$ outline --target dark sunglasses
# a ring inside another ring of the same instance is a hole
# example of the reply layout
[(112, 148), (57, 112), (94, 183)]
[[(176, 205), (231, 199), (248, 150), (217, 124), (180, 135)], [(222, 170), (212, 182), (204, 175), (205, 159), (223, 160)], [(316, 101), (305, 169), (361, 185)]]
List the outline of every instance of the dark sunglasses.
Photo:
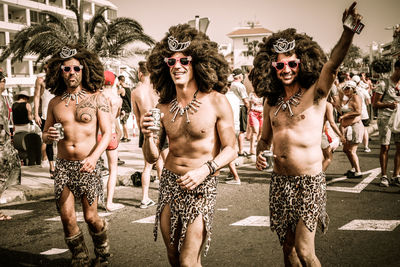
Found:
[(64, 72), (69, 73), (71, 71), (72, 67), (75, 72), (80, 72), (83, 68), (83, 66), (82, 65), (76, 66), (67, 66), (61, 65), (61, 68)]
[(170, 67), (174, 67), (176, 64), (178, 59), (180, 63), (180, 64), (184, 66), (185, 66), (189, 65), (192, 60), (192, 57), (190, 56), (186, 57), (176, 57), (164, 58), (164, 60), (167, 64)]
[(287, 65), (292, 69), (296, 69), (298, 66), (300, 62), (300, 59), (297, 59), (286, 62), (284, 61), (278, 62), (272, 62), (272, 66), (276, 68), (276, 70), (283, 70), (285, 66), (286, 65)]

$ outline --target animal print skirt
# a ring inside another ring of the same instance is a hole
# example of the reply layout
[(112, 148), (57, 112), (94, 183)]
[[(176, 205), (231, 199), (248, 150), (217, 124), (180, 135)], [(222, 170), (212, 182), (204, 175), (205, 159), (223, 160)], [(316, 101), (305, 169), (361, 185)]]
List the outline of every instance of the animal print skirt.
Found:
[(84, 172), (79, 171), (82, 166), (80, 160), (69, 160), (57, 158), (56, 163), (54, 178), (55, 195), (57, 207), (59, 210), (59, 200), (63, 191), (66, 185), (76, 198), (86, 197), (91, 206), (96, 199), (99, 196), (99, 201), (103, 201), (103, 182), (101, 176), (101, 162), (97, 160), (96, 166), (92, 173)]
[(327, 231), (329, 220), (326, 210), (326, 187), (325, 174), (322, 172), (317, 175), (284, 176), (272, 172), (269, 201), (270, 201), (270, 227), (272, 231), (276, 231), (281, 245), (284, 243), (288, 229), (294, 232), (298, 222), (301, 218), (310, 232), (314, 231), (318, 223), (323, 233)]
[(170, 223), (171, 227), (170, 232), (171, 244), (175, 243), (175, 233), (180, 225), (181, 229), (178, 246), (178, 251), (180, 251), (182, 245), (187, 231), (188, 225), (194, 222), (194, 221), (201, 213), (207, 234), (207, 240), (204, 255), (206, 256), (210, 246), (211, 238), (212, 223), (214, 215), (214, 210), (216, 202), (217, 188), (217, 177), (213, 176), (209, 176), (199, 185), (195, 189), (190, 191), (182, 189), (175, 181), (180, 178), (180, 176), (164, 168), (162, 174), (159, 189), (159, 197), (154, 230), (154, 237), (157, 241), (157, 236), (158, 222), (163, 209), (166, 205), (170, 205), (171, 216)]

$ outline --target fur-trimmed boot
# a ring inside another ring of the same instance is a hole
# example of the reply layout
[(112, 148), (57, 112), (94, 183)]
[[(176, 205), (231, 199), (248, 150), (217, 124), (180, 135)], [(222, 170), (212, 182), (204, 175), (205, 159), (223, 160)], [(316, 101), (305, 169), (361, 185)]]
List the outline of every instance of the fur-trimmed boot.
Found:
[(107, 266), (108, 264), (108, 259), (111, 255), (109, 251), (110, 250), (109, 241), (107, 234), (108, 228), (108, 224), (106, 220), (103, 220), (104, 225), (103, 229), (99, 233), (95, 233), (91, 231), (89, 227), (89, 232), (92, 237), (92, 238), (94, 245), (94, 250), (96, 257), (96, 258), (93, 263), (93, 266)]
[(65, 237), (65, 241), (68, 247), (72, 254), (72, 257), (71, 266), (75, 267), (90, 266), (90, 263), (88, 249), (85, 243), (84, 238), (84, 237), (81, 231), (76, 235), (71, 237)]

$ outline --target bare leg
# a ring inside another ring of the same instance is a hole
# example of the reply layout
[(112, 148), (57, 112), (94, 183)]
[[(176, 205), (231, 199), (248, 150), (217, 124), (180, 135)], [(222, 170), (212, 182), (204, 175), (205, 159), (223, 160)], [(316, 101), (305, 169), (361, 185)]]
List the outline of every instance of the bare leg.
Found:
[(186, 234), (185, 239), (182, 245), (180, 255), (180, 262), (181, 266), (201, 266), (201, 253), (202, 247), (206, 239), (206, 234), (205, 225), (201, 213), (194, 221), (193, 223), (188, 225)]
[(330, 164), (332, 160), (333, 156), (332, 154), (332, 150), (330, 146), (326, 147), (328, 148), (322, 149), (322, 150), (324, 158), (322, 164), (322, 168), (323, 172), (325, 172)]
[(69, 237), (77, 235), (80, 231), (78, 226), (77, 224), (75, 210), (75, 201), (74, 196), (68, 187), (64, 187), (63, 191), (59, 200), (60, 214), (61, 220), (63, 225), (65, 236), (65, 237)]
[(284, 256), (284, 262), (285, 266), (302, 266), (300, 260), (297, 255), (295, 245), (295, 235), (291, 230), (287, 230), (286, 237), (286, 238), (282, 247)]
[(380, 156), (381, 174), (382, 175), (386, 175), (387, 173), (387, 167), (388, 157), (388, 153), (390, 146), (388, 145), (381, 145)]
[(367, 128), (368, 127), (364, 127), (363, 143), (364, 147), (367, 148), (368, 148), (369, 144), (369, 136)]
[(108, 162), (109, 176), (107, 184), (107, 198), (106, 209), (110, 211), (112, 211), (116, 209), (121, 208), (121, 204), (117, 204), (113, 203), (113, 198), (116, 185), (118, 166), (118, 152), (115, 148), (115, 150), (107, 150), (106, 153)]
[(351, 144), (350, 150), (352, 161), (353, 166), (356, 170), (356, 172), (361, 172), (360, 165), (359, 166), (359, 161), (357, 153), (358, 144)]
[(399, 175), (400, 169), (400, 143), (396, 143), (395, 146), (396, 144), (396, 151), (394, 161), (394, 166), (393, 177), (397, 177)]
[(180, 228), (175, 231), (174, 241), (175, 240), (174, 244), (171, 244), (170, 231), (171, 224), (170, 223), (171, 214), (169, 205), (166, 205), (161, 213), (160, 218), (160, 227), (164, 242), (167, 250), (167, 254), (169, 262), (172, 266), (180, 266), (179, 257), (178, 246), (179, 238), (179, 234), (181, 231), (181, 226), (178, 227)]
[(152, 168), (152, 164), (148, 163), (145, 159), (144, 161), (144, 167), (141, 178), (142, 188), (142, 203), (147, 203), (149, 199), (148, 192), (149, 192), (150, 178)]
[(98, 199), (97, 199), (90, 205), (85, 195), (81, 200), (82, 202), (82, 207), (85, 221), (92, 232), (97, 233), (102, 231), (104, 227), (104, 224), (103, 220), (99, 217), (97, 210), (98, 204)]
[(240, 181), (240, 179), (238, 175), (237, 168), (236, 170), (235, 162), (233, 161), (231, 162), (230, 162), (228, 166), (233, 176), (236, 181)]
[(240, 154), (243, 154), (243, 147), (244, 137), (245, 137), (243, 132), (240, 132), (238, 136), (238, 145), (239, 149), (238, 153)]
[(303, 266), (317, 266), (315, 267), (321, 266), (320, 262), (315, 254), (315, 246), (314, 242), (316, 229), (312, 232), (310, 232), (302, 220), (300, 219), (296, 227), (295, 242), (296, 251), (299, 258)]
[(250, 141), (250, 154), (255, 154), (256, 140), (258, 136), (258, 126), (256, 127), (257, 126), (253, 126), (249, 128), (251, 129)]

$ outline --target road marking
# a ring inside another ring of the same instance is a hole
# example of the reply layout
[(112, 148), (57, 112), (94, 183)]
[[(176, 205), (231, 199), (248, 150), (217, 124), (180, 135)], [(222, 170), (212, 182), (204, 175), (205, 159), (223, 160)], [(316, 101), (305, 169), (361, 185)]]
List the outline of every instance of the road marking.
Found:
[(228, 211), (228, 208), (219, 208), (216, 210), (221, 211)]
[(155, 222), (155, 215), (148, 217), (131, 222), (134, 223), (146, 223), (151, 224), (149, 223), (154, 224)]
[(230, 224), (233, 226), (254, 226), (269, 227), (270, 225), (270, 223), (269, 216), (250, 216), (246, 218), (237, 222)]
[[(83, 222), (84, 220), (83, 212), (76, 212), (77, 222)], [(113, 213), (105, 212), (100, 212), (97, 214), (101, 217), (106, 217), (111, 215)], [(61, 221), (61, 220), (60, 216), (55, 217), (46, 219), (44, 220), (46, 221)]]
[[(327, 186), (327, 190), (351, 193), (359, 193), (363, 190), (378, 176), (380, 172), (380, 168), (374, 168), (376, 169), (372, 169), (362, 173), (364, 174), (362, 175), (370, 174), (365, 178), (360, 182), (360, 183), (353, 187), (343, 187)], [(345, 177), (338, 177), (326, 183), (329, 184), (348, 179)]]
[(339, 228), (339, 230), (368, 231), (392, 231), (400, 224), (400, 220), (354, 220), (349, 223)]
[(60, 254), (64, 253), (68, 251), (68, 249), (62, 249), (56, 248), (52, 248), (52, 249), (39, 253), (42, 255), (53, 255)]
[(12, 217), (12, 216), (28, 213), (33, 212), (33, 210), (19, 210), (3, 209), (5, 210), (0, 210), (0, 212)]

